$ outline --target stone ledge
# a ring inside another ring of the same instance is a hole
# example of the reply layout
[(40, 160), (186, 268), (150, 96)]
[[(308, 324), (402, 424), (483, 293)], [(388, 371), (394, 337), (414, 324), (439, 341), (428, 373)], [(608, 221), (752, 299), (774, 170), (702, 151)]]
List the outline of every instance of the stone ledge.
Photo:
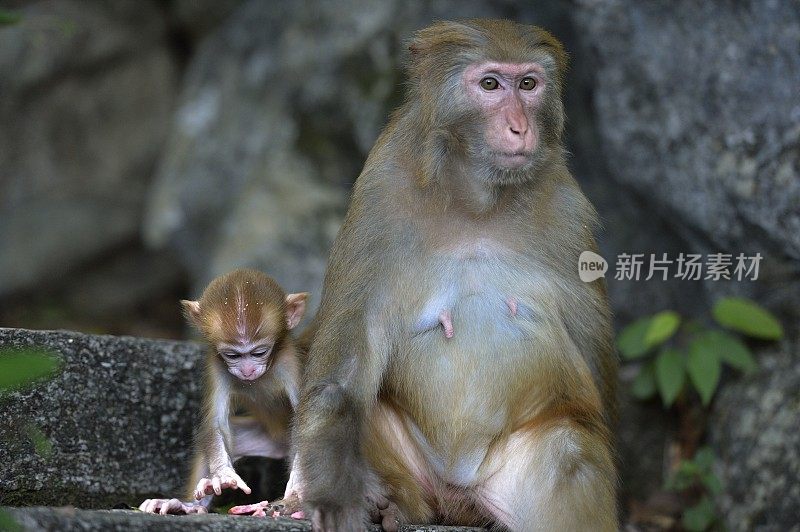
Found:
[[(43, 507), (32, 507), (28, 508), (10, 508), (6, 509), (22, 526), (25, 531), (57, 531), (106, 532), (136, 530), (187, 532), (199, 531), (204, 532), (224, 531), (241, 532), (257, 531), (284, 532), (306, 532), (311, 530), (310, 521), (285, 518), (267, 519), (237, 516), (239, 517), (214, 514), (185, 516), (158, 516), (130, 510), (80, 510), (68, 507), (53, 508)], [(485, 529), (466, 527), (452, 527), (425, 525), (403, 525), (400, 532), (479, 532)], [(373, 526), (370, 531), (375, 532), (381, 531), (380, 527)]]
[[(16, 506), (69, 504), (83, 508), (110, 508), (121, 502), (136, 506), (145, 498), (180, 494), (188, 470), (193, 430), (200, 403), (201, 376), (198, 370), (204, 348), (196, 343), (107, 336), (98, 336), (62, 331), (38, 331), (0, 328), (0, 347), (43, 347), (55, 353), (63, 360), (60, 372), (50, 380), (0, 398), (0, 504)], [(39, 428), (52, 444), (52, 452), (46, 457), (39, 456), (25, 432), (30, 423)]]

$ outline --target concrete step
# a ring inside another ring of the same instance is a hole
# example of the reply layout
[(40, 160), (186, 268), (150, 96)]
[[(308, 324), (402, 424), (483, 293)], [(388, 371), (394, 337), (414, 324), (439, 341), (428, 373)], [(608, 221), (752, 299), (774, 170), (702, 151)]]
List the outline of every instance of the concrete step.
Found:
[[(201, 393), (201, 376), (199, 370), (203, 352), (202, 346), (195, 343), (94, 335), (60, 331), (36, 331), (0, 328), (0, 349), (10, 347), (41, 347), (51, 350), (62, 360), (61, 369), (52, 379), (0, 398), (0, 504), (13, 506), (30, 505), (62, 506), (69, 505), (85, 508), (111, 508), (121, 502), (136, 507), (144, 498), (180, 495), (189, 467), (193, 430), (198, 417)], [(37, 454), (30, 428), (35, 426), (51, 443), (51, 451), (45, 455)]]
[[(306, 532), (311, 530), (310, 521), (282, 518), (259, 518), (211, 514), (205, 515), (177, 516), (158, 516), (130, 510), (79, 510), (72, 508), (31, 507), (23, 508), (6, 509), (25, 531), (53, 531), (108, 532), (138, 530), (181, 532), (214, 532), (218, 531), (245, 532)], [(404, 525), (400, 527), (401, 532), (478, 532), (485, 529), (458, 527)], [(371, 530), (377, 532), (380, 528), (374, 525)]]

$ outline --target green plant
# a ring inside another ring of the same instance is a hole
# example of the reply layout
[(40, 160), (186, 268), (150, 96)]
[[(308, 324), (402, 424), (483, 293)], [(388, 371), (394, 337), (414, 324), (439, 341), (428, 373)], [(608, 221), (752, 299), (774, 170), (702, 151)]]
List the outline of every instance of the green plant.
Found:
[[(670, 407), (687, 387), (695, 391), (705, 407), (709, 404), (718, 386), (723, 364), (745, 373), (752, 372), (757, 366), (752, 353), (738, 337), (724, 329), (707, 327), (695, 321), (685, 321), (675, 312), (667, 310), (638, 320), (624, 328), (617, 339), (620, 351), (625, 360), (644, 360), (640, 370), (632, 385), (632, 392), (638, 399), (647, 399), (659, 394), (665, 407)], [(781, 325), (770, 313), (753, 302), (739, 298), (724, 298), (717, 302), (712, 309), (712, 315), (717, 324), (729, 330), (760, 339), (779, 339), (784, 334)]]
[[(0, 350), (0, 397), (13, 391), (19, 390), (36, 382), (52, 376), (57, 370), (60, 364), (60, 359), (55, 355), (45, 350), (34, 348), (6, 348)], [(46, 457), (52, 452), (52, 444), (37, 426), (29, 423), (25, 427), (25, 432), (34, 444), (37, 453), (41, 456)], [(23, 529), (9, 513), (0, 509), (0, 530), (7, 531), (16, 531)]]
[(21, 525), (11, 516), (11, 514), (5, 511), (0, 508), (0, 531), (7, 532), (21, 532), (23, 529)]
[(680, 461), (676, 469), (666, 483), (666, 489), (673, 491), (685, 491), (690, 490), (699, 495), (696, 503), (684, 510), (682, 518), (683, 527), (689, 531), (705, 531), (715, 522), (716, 518), (711, 497), (719, 494), (722, 490), (722, 483), (713, 471), (713, 466), (716, 460), (713, 450), (708, 447), (703, 447), (698, 450), (693, 458)]
[(718, 387), (724, 365), (746, 374), (752, 372), (758, 367), (756, 361), (749, 349), (736, 333), (763, 340), (777, 340), (783, 336), (783, 328), (774, 316), (751, 300), (730, 297), (719, 300), (712, 308), (711, 315), (716, 325), (706, 325), (696, 320), (684, 320), (678, 313), (668, 310), (637, 320), (623, 329), (617, 339), (622, 358), (642, 363), (631, 387), (631, 394), (642, 400), (660, 396), (665, 409), (677, 404), (683, 435), (680, 446), (683, 459), (679, 461), (666, 485), (667, 489), (686, 493), (695, 503), (683, 510), (682, 521), (684, 529), (692, 531), (706, 531), (716, 520), (712, 498), (722, 490), (721, 482), (713, 473), (715, 456), (711, 448), (703, 447), (694, 452), (705, 428), (693, 426), (702, 418)]
[(4, 9), (0, 9), (0, 26), (7, 25), (12, 25), (17, 23), (21, 21), (22, 17), (15, 13), (8, 11)]

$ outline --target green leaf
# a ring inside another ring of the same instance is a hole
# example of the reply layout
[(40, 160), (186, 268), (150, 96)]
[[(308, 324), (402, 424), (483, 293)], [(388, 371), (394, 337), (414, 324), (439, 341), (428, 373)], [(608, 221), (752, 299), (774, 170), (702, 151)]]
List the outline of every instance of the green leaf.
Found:
[(707, 331), (704, 335), (707, 341), (707, 345), (712, 346), (719, 359), (734, 368), (746, 373), (751, 373), (757, 369), (757, 363), (750, 351), (739, 339), (732, 335), (723, 331)]
[(678, 464), (677, 474), (693, 481), (694, 481), (701, 471), (699, 465), (693, 461), (684, 459)]
[(685, 333), (692, 335), (698, 334), (708, 330), (703, 324), (695, 319), (689, 319), (683, 323), (683, 328)]
[(707, 472), (711, 471), (713, 465), (716, 460), (716, 456), (713, 450), (709, 446), (704, 446), (697, 450), (692, 460), (698, 467), (702, 471)]
[(678, 329), (681, 322), (680, 316), (675, 311), (662, 311), (652, 316), (643, 342), (650, 348), (661, 344), (673, 336)]
[(710, 402), (718, 386), (721, 372), (721, 361), (716, 353), (714, 344), (707, 335), (703, 335), (694, 339), (689, 346), (687, 361), (687, 370), (690, 379), (701, 398), (703, 405), (707, 406)]
[(0, 508), (0, 531), (9, 532), (21, 532), (23, 529), (21, 525), (6, 511)]
[(681, 460), (679, 463), (677, 468), (667, 480), (665, 484), (666, 489), (673, 491), (681, 491), (686, 489), (695, 485), (699, 472), (698, 466), (693, 462), (689, 460)]
[(682, 521), (683, 525), (687, 530), (695, 532), (701, 532), (707, 530), (714, 520), (715, 516), (713, 505), (708, 497), (704, 496), (697, 504), (689, 508), (684, 511)]
[(642, 366), (638, 374), (631, 385), (631, 392), (634, 397), (641, 400), (645, 400), (654, 396), (656, 392), (655, 367), (654, 362), (649, 362)]
[(619, 349), (625, 359), (637, 359), (655, 347), (661, 344), (674, 335), (680, 324), (680, 316), (672, 311), (663, 311), (654, 315), (636, 320), (622, 330), (618, 338)]
[(22, 20), (22, 17), (18, 14), (8, 11), (4, 9), (0, 9), (0, 26), (5, 25), (10, 25), (15, 24)]
[(754, 302), (743, 298), (728, 297), (722, 299), (715, 304), (712, 310), (712, 314), (718, 323), (725, 327), (756, 338), (776, 340), (783, 336), (783, 328), (776, 318), (766, 310)]
[(0, 349), (0, 391), (18, 389), (29, 383), (53, 374), (60, 365), (60, 359), (55, 355), (45, 350), (34, 348), (24, 348), (20, 349)]
[(659, 353), (655, 363), (657, 385), (665, 407), (672, 405), (683, 387), (686, 375), (683, 354), (675, 349), (664, 349)]
[(721, 481), (715, 474), (711, 473), (707, 473), (701, 476), (701, 480), (706, 489), (713, 495), (717, 495), (722, 492), (723, 487)]
[(629, 359), (633, 359), (638, 358), (645, 354), (648, 350), (645, 340), (650, 324), (650, 317), (637, 320), (623, 329), (618, 338), (618, 343), (620, 351), (624, 358)]

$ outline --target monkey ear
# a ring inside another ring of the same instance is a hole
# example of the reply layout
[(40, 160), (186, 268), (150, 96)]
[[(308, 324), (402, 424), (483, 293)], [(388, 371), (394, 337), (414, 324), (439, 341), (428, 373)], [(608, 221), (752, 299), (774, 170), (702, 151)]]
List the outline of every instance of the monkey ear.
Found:
[(286, 297), (286, 318), (287, 326), (290, 330), (296, 327), (303, 317), (305, 313), (307, 300), (309, 296), (309, 292), (305, 292), (301, 293), (289, 294)]
[(199, 301), (181, 300), (180, 303), (183, 309), (184, 314), (189, 321), (196, 325), (199, 323), (200, 314), (201, 310)]

